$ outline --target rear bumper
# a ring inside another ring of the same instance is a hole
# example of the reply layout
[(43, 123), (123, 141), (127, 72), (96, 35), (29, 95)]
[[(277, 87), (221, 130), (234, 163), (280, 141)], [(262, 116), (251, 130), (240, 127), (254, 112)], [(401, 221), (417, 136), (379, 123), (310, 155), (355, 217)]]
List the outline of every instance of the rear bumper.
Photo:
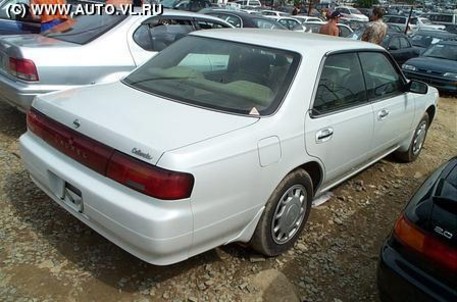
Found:
[(24, 112), (25, 112), (29, 109), (32, 102), (34, 98), (39, 92), (33, 91), (28, 91), (27, 86), (22, 83), (14, 81), (1, 75), (0, 76), (0, 100), (6, 102)]
[[(61, 206), (77, 218), (100, 234), (128, 252), (149, 263), (160, 265), (165, 265), (177, 262), (188, 258), (188, 254), (192, 245), (193, 231), (193, 218), (190, 200), (168, 201), (157, 200), (139, 193), (121, 185), (91, 170), (51, 148), (34, 135), (28, 132), (21, 136), (20, 141), (22, 159), (34, 182), (50, 197)], [(79, 190), (82, 201), (82, 207), (77, 207), (67, 199), (63, 193), (68, 183)]]
[(457, 294), (456, 290), (449, 287), (412, 264), (387, 243), (382, 246), (378, 270), (377, 282), (381, 301), (385, 302), (406, 301), (424, 302), (429, 301), (457, 301)]
[(35, 96), (56, 91), (77, 87), (78, 86), (58, 85), (44, 85), (37, 83), (28, 83), (13, 79), (0, 73), (0, 101), (6, 102), (15, 107), (21, 111), (26, 112), (30, 109), (32, 103)]

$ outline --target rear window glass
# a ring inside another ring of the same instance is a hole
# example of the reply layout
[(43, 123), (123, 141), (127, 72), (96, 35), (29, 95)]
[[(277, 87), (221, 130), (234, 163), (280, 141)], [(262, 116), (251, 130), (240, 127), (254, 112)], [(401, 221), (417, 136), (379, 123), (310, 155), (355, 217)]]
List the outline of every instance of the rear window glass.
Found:
[(280, 104), (291, 83), (300, 59), (300, 55), (292, 52), (271, 48), (213, 39), (191, 36), (187, 36), (171, 45), (149, 61), (136, 70), (123, 80), (126, 84), (139, 90), (185, 104), (232, 113), (258, 116), (272, 114)]
[(57, 26), (49, 33), (42, 35), (63, 41), (82, 45), (88, 43), (97, 38), (117, 25), (127, 17), (126, 15), (109, 15), (104, 14), (100, 15), (85, 15), (78, 16)]

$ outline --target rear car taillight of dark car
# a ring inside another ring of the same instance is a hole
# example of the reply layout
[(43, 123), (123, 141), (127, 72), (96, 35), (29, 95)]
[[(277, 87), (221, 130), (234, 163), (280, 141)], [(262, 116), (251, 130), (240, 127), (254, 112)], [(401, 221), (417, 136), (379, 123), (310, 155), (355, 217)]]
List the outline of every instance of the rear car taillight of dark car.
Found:
[(84, 135), (50, 118), (33, 108), (27, 113), (27, 125), (29, 130), (53, 147), (63, 153), (85, 166), (111, 179), (143, 194), (156, 198), (164, 200), (176, 200), (190, 197), (193, 188), (194, 178), (191, 174), (163, 169), (145, 162), (123, 153)]
[(395, 225), (392, 233), (382, 246), (378, 271), (378, 287), (381, 300), (390, 302), (395, 301), (457, 301), (457, 157), (455, 157), (439, 168), (427, 178), (415, 193), (401, 214)]

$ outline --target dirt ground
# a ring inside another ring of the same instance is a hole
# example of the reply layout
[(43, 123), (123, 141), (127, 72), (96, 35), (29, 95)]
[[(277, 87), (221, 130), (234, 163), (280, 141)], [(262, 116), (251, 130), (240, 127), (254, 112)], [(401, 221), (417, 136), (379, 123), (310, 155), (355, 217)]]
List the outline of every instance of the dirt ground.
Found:
[(20, 161), (18, 138), (25, 130), (25, 115), (0, 102), (0, 301), (256, 301), (378, 301), (376, 286), (376, 270), (379, 248), (411, 194), (431, 171), (448, 159), (457, 155), (457, 98), (440, 98), (437, 116), (430, 129), (422, 154), (415, 163), (401, 164), (388, 157), (333, 190), (333, 197), (326, 203), (313, 209), (308, 223), (296, 247), (284, 255), (274, 258), (265, 258), (238, 244), (221, 247), (174, 265), (163, 267), (150, 265), (125, 252), (90, 229), (55, 204), (30, 181)]

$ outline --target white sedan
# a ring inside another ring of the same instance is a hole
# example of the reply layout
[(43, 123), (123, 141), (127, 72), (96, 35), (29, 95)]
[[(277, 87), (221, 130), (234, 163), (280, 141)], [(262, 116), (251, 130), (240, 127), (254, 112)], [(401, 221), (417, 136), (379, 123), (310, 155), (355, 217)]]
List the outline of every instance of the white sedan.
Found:
[(171, 264), (219, 246), (235, 242), (248, 242), (255, 250), (269, 256), (281, 254), (293, 246), (307, 221), (313, 199), (392, 152), (405, 162), (416, 159), (422, 148), (429, 125), (435, 117), (438, 90), (416, 81), (408, 81), (387, 51), (374, 44), (325, 36), (288, 32), (232, 29), (195, 32), (171, 45), (119, 82), (85, 87), (36, 97), (27, 117), (28, 130), (20, 139), (22, 158), (34, 182), (56, 202), (80, 220), (119, 246), (147, 262), (159, 265)]

